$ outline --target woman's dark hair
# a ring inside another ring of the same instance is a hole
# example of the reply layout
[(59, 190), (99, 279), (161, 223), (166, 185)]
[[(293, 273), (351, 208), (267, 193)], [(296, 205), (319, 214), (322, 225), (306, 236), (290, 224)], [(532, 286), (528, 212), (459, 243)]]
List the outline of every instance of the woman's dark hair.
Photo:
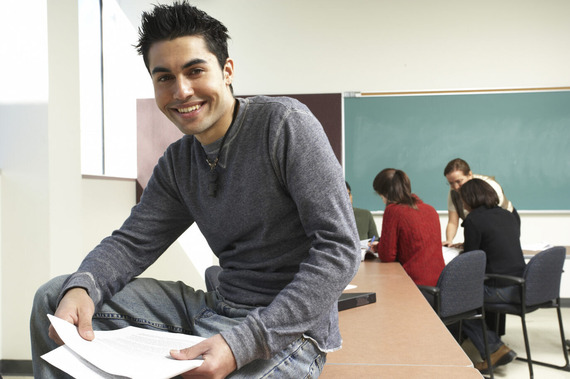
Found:
[(459, 190), (459, 192), (464, 203), (471, 209), (475, 209), (484, 206), (487, 208), (492, 208), (498, 206), (499, 200), (497, 193), (488, 183), (481, 179), (474, 178), (463, 184)]
[(408, 205), (413, 208), (416, 208), (416, 198), (412, 195), (411, 188), (411, 183), (409, 178), (404, 171), (391, 168), (387, 168), (378, 173), (373, 182), (373, 188), (378, 194), (386, 198), (387, 203), (392, 203)]
[(464, 175), (468, 175), (471, 171), (471, 170), (467, 162), (460, 158), (456, 158), (456, 159), (451, 160), (446, 166), (444, 170), (444, 176), (446, 176), (450, 173), (457, 171), (461, 171)]
[(229, 56), (228, 51), (227, 41), (229, 37), (227, 28), (219, 21), (210, 16), (204, 12), (191, 5), (185, 0), (181, 1), (176, 1), (170, 5), (159, 4), (155, 6), (152, 12), (143, 12), (139, 29), (139, 39), (138, 43), (135, 47), (142, 56), (147, 69), (149, 69), (148, 54), (150, 48), (154, 43), (162, 41), (171, 40), (181, 37), (188, 36), (201, 36), (204, 40), (209, 51), (215, 55), (220, 66), (223, 69)]

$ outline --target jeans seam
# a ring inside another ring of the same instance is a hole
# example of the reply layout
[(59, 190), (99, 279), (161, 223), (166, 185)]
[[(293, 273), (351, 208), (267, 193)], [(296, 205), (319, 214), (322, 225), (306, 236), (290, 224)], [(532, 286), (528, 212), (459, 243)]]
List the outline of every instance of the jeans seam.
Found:
[[(302, 337), (302, 340), (298, 347), (276, 364), (272, 367), (273, 368), (261, 377), (264, 378), (268, 377), (276, 371), (283, 364), (287, 361), (289, 361), (301, 350), (308, 344), (313, 344), (311, 341)], [(315, 356), (312, 360), (312, 362), (309, 367), (307, 374), (304, 378), (310, 378), (315, 366), (316, 360), (321, 359), (323, 355), (323, 353), (317, 351)], [(317, 366), (318, 368), (318, 363)]]
[(185, 329), (177, 326), (169, 325), (163, 323), (153, 322), (143, 318), (139, 318), (120, 314), (116, 313), (105, 312), (101, 312), (94, 314), (93, 319), (110, 320), (122, 320), (127, 321), (133, 324), (143, 325), (152, 327), (156, 329), (177, 333), (191, 334), (191, 331)]

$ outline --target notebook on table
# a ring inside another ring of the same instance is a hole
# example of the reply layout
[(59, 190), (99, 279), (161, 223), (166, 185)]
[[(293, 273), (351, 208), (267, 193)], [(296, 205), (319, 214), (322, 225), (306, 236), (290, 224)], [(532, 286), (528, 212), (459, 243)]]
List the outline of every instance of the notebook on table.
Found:
[(376, 292), (354, 292), (350, 293), (348, 292), (346, 293), (342, 293), (338, 301), (338, 311), (340, 311), (352, 308), (369, 304), (376, 302)]

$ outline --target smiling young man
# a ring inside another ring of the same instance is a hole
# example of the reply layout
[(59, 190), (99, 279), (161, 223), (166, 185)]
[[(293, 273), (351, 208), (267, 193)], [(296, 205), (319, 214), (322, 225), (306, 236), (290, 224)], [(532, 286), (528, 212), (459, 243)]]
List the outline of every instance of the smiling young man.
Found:
[(227, 57), (221, 70), (216, 58), (208, 49), (202, 36), (192, 35), (179, 37), (175, 39), (156, 42), (149, 47), (148, 54), (148, 68), (151, 74), (155, 91), (155, 98), (158, 108), (185, 134), (194, 135), (201, 144), (207, 145), (222, 137), (227, 130), (232, 120), (233, 109), (236, 105), (234, 97), (229, 89), (233, 76), (233, 61)]
[[(61, 341), (49, 324), (46, 313), (54, 314), (76, 325), (83, 338), (93, 340), (93, 330), (112, 329), (132, 325), (203, 336), (208, 338), (191, 348), (170, 352), (175, 359), (192, 359), (201, 355), (204, 364), (182, 376), (255, 378), (270, 375), (281, 378), (318, 377), (323, 367), (327, 352), (340, 348), (341, 340), (338, 327), (337, 298), (356, 272), (360, 259), (359, 242), (352, 210), (340, 166), (319, 123), (306, 107), (293, 99), (260, 97), (234, 99), (232, 85), (234, 65), (227, 52), (227, 29), (218, 21), (184, 1), (160, 6), (143, 15), (138, 47), (152, 78), (157, 106), (186, 135), (167, 149), (155, 168), (141, 199), (121, 228), (105, 239), (87, 256), (74, 274), (53, 279), (39, 289), (34, 300), (31, 323), (34, 375), (43, 378), (61, 378), (65, 375), (40, 359), (40, 355), (56, 347)], [(195, 221), (222, 265), (218, 289), (208, 293), (177, 283), (135, 278), (149, 266)], [(321, 196), (326, 186), (328, 196)]]

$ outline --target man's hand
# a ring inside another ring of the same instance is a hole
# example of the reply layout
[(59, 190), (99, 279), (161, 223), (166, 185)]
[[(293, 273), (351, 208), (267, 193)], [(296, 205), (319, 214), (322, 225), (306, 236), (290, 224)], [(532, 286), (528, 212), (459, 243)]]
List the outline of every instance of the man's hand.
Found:
[(444, 246), (452, 248), (463, 249), (463, 243), (457, 243), (453, 244), (452, 241), (443, 241), (442, 244)]
[[(92, 300), (85, 289), (81, 288), (72, 288), (66, 292), (55, 312), (55, 316), (71, 323), (77, 326), (80, 336), (86, 340), (91, 341), (94, 337), (92, 326), (92, 319), (94, 312), (94, 304)], [(52, 325), (49, 326), (49, 337), (61, 346), (65, 343), (61, 340)]]
[(201, 366), (182, 374), (182, 378), (224, 378), (237, 368), (236, 362), (232, 352), (229, 346), (221, 335), (217, 334), (191, 347), (181, 350), (172, 350), (170, 353), (173, 358), (180, 360), (184, 360), (195, 359), (201, 355), (204, 361)]

